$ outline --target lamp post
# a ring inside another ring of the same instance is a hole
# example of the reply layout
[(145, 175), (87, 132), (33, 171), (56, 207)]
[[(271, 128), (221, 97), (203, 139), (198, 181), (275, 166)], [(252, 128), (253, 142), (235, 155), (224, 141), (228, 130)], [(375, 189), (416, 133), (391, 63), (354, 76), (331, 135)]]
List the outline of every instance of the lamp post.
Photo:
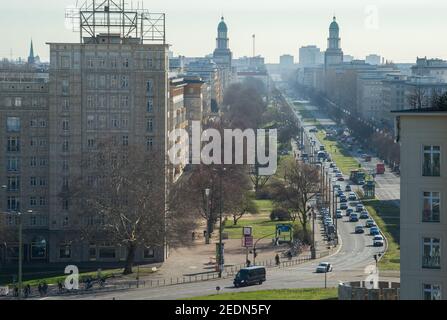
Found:
[(311, 209), (312, 219), (312, 240), (311, 255), (311, 259), (316, 259), (316, 255), (315, 240), (315, 214), (313, 206)]
[(207, 214), (208, 220), (207, 218), (206, 232), (205, 243), (208, 244), (209, 244), (210, 240), (209, 231), (210, 210), (209, 205), (209, 201), (210, 189), (208, 188), (205, 189), (206, 203), (206, 209), (205, 209)]
[(219, 194), (220, 192), (219, 199), (220, 197), (219, 206), (219, 247), (218, 251), (219, 255), (218, 254), (219, 262), (218, 260), (219, 272), (219, 278), (222, 278), (223, 266), (224, 266), (223, 251), (223, 241), (222, 237), (223, 227), (222, 223), (223, 203), (223, 173), (227, 170), (225, 169), (227, 168), (223, 167), (216, 170), (214, 171), (218, 171), (219, 179)]
[[(12, 212), (7, 212), (7, 214), (14, 214), (17, 216), (18, 228), (19, 245), (18, 260), (18, 298), (21, 299), (22, 295), (22, 291), (23, 283), (22, 285), (23, 271), (23, 220), (22, 216), (23, 216), (22, 212), (18, 211), (10, 211)], [(1, 189), (7, 189), (7, 185), (3, 185), (2, 184)], [(27, 210), (28, 215), (29, 214), (33, 214), (33, 210)]]

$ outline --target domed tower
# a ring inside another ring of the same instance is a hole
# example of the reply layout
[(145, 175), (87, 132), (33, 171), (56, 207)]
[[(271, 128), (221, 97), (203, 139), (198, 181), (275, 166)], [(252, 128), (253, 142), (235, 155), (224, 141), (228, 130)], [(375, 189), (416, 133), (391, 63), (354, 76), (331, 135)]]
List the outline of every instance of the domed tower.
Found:
[(336, 21), (336, 17), (334, 16), (332, 21), (329, 27), (328, 47), (325, 53), (325, 66), (335, 65), (343, 63), (343, 53), (340, 47), (340, 42), (341, 40), (339, 36), (339, 26)]
[(221, 21), (218, 25), (217, 32), (216, 44), (216, 48), (213, 54), (214, 61), (220, 66), (226, 68), (231, 68), (232, 53), (229, 48), (228, 29), (223, 17), (221, 17)]

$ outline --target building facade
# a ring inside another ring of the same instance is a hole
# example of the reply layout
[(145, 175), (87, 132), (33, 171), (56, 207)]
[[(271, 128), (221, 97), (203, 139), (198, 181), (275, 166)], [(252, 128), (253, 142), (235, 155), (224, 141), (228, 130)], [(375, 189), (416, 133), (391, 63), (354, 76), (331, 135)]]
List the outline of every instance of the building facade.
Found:
[(445, 204), (447, 200), (447, 110), (432, 109), (417, 109), (395, 112), (397, 128), (397, 138), (401, 147), (401, 159), (400, 242), (400, 255), (401, 299), (429, 299), (447, 299), (447, 208)]

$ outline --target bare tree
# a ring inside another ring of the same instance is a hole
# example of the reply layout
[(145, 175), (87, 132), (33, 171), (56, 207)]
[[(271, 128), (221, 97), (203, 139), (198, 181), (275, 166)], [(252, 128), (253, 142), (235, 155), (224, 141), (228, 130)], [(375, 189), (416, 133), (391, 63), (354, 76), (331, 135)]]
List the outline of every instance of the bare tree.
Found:
[(188, 211), (178, 210), (178, 206), (172, 205), (167, 197), (164, 166), (164, 160), (153, 154), (147, 154), (134, 146), (120, 147), (106, 142), (99, 145), (97, 151), (84, 156), (82, 163), (83, 174), (75, 178), (69, 193), (62, 193), (61, 197), (68, 196), (75, 208), (77, 224), (84, 238), (90, 240), (104, 240), (123, 246), (127, 249), (127, 256), (124, 274), (132, 273), (136, 250), (139, 246), (154, 247), (162, 247), (168, 239), (176, 239), (185, 244), (185, 237), (194, 226), (190, 223), (184, 223), (191, 218)]
[(290, 213), (292, 221), (298, 219), (303, 229), (303, 233), (307, 239), (308, 233), (308, 224), (309, 214), (308, 209), (309, 201), (315, 197), (320, 190), (321, 184), (319, 170), (318, 168), (292, 159), (286, 159), (284, 163), (284, 174), (282, 180), (278, 179), (272, 183), (273, 195), (273, 200), (277, 205), (288, 209)]
[[(178, 200), (184, 203), (205, 220), (206, 224), (206, 242), (209, 243), (209, 237), (214, 230), (214, 226), (218, 220), (221, 209), (223, 216), (232, 213), (242, 202), (243, 197), (245, 193), (250, 187), (244, 166), (238, 165), (230, 165), (226, 166), (218, 165), (205, 165), (201, 164), (195, 166), (185, 186), (179, 196)], [(210, 190), (209, 195), (204, 194), (206, 189)]]
[(408, 96), (408, 104), (412, 107), (418, 109), (420, 109), (426, 107), (427, 103), (428, 95), (426, 91), (421, 85), (416, 85), (412, 90)]
[(245, 215), (248, 213), (255, 214), (259, 212), (256, 204), (254, 200), (254, 194), (251, 192), (245, 192), (242, 197), (238, 196), (236, 198), (234, 202), (233, 200), (233, 208), (230, 209), (233, 220), (233, 225), (237, 225), (238, 221)]

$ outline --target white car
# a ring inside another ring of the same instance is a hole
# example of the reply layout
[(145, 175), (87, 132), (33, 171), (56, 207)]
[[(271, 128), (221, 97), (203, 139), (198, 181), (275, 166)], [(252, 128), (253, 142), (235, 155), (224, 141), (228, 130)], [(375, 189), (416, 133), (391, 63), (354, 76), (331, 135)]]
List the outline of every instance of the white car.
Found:
[(318, 273), (324, 273), (331, 272), (333, 269), (331, 264), (327, 262), (322, 262), (317, 266), (316, 271)]
[(376, 247), (383, 247), (384, 245), (384, 240), (382, 236), (378, 235), (376, 235), (375, 237), (374, 235), (373, 242), (373, 246)]

